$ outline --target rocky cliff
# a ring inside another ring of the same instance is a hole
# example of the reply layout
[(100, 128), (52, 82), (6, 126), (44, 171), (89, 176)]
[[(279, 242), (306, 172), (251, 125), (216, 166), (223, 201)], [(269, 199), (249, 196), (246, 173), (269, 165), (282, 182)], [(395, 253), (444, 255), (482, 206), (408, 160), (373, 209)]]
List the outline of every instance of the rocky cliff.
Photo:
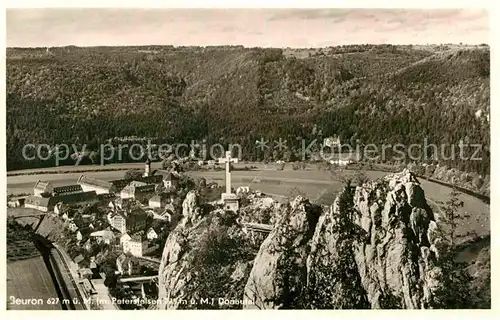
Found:
[(309, 253), (309, 243), (314, 233), (314, 230), (321, 208), (313, 205), (305, 198), (299, 196), (285, 207), (278, 219), (273, 230), (262, 244), (256, 258), (245, 288), (244, 298), (254, 303), (244, 304), (248, 308), (266, 309), (271, 308), (300, 307), (305, 293), (306, 275), (306, 260)]
[[(430, 308), (443, 307), (443, 296), (449, 296), (447, 285), (442, 282), (452, 270), (443, 266), (438, 226), (418, 180), (410, 171), (405, 171), (355, 187), (345, 186), (330, 207), (322, 207), (311, 203), (301, 195), (289, 203), (279, 204), (267, 200), (264, 207), (260, 201), (253, 201), (237, 215), (217, 209), (204, 213), (197, 208), (196, 193), (189, 194), (183, 206), (184, 215), (180, 224), (169, 237), (165, 246), (160, 271), (160, 296), (168, 301), (165, 308), (183, 308), (175, 299), (191, 299), (196, 302), (204, 298), (240, 299), (237, 308), (260, 309), (311, 309)], [(273, 224), (273, 229), (261, 243), (255, 244), (255, 240), (240, 222), (254, 217), (261, 223), (266, 220)], [(197, 308), (221, 308), (225, 305), (196, 304)]]
[(225, 302), (242, 295), (244, 285), (251, 267), (253, 255), (249, 254), (248, 239), (244, 229), (234, 213), (217, 209), (205, 211), (200, 207), (198, 194), (190, 190), (183, 203), (183, 215), (177, 226), (167, 238), (162, 257), (159, 272), (159, 296), (161, 300), (160, 309), (189, 309), (234, 308), (239, 306)]
[(366, 183), (354, 189), (348, 187), (343, 190), (330, 208), (324, 210), (318, 220), (307, 201), (299, 197), (292, 203), (290, 208), (277, 223), (273, 231), (261, 246), (245, 289), (245, 296), (255, 302), (254, 308), (427, 308), (432, 301), (434, 290), (440, 285), (436, 280), (441, 271), (435, 264), (437, 252), (428, 234), (432, 227), (434, 218), (417, 179), (408, 170), (398, 174), (391, 175), (380, 181)]

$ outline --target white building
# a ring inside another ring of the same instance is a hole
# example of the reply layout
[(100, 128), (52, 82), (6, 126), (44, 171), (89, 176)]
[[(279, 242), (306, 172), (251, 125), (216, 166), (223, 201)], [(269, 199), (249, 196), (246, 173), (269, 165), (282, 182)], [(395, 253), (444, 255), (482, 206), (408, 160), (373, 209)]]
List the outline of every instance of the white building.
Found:
[(120, 237), (120, 244), (123, 250), (125, 251), (126, 246), (127, 248), (128, 243), (131, 239), (130, 235), (126, 233), (124, 234)]
[(341, 144), (340, 138), (338, 136), (336, 137), (329, 137), (324, 139), (323, 141), (323, 145), (332, 148), (339, 147)]
[(130, 240), (126, 242), (124, 246), (123, 251), (137, 257), (142, 257), (144, 253), (147, 249), (148, 247), (148, 243), (147, 239), (144, 235), (140, 234), (135, 234), (133, 235), (132, 235)]
[(49, 195), (52, 195), (53, 190), (53, 186), (48, 182), (46, 182), (38, 180), (35, 184), (33, 193), (35, 197), (41, 197)]
[(65, 204), (61, 202), (60, 202), (56, 204), (54, 208), (54, 213), (60, 215), (64, 214), (68, 209), (68, 206)]
[(124, 275), (128, 275), (130, 276), (139, 272), (139, 265), (135, 259), (124, 254), (121, 254), (116, 260), (116, 265), (118, 273)]
[(116, 188), (114, 186), (111, 182), (101, 180), (86, 176), (87, 175), (81, 175), (78, 180), (77, 182), (81, 187), (84, 191), (95, 191), (97, 195), (98, 194), (112, 193), (116, 192)]
[(149, 199), (155, 192), (156, 186), (153, 184), (145, 184), (141, 182), (132, 181), (129, 185), (122, 189), (119, 196), (123, 199), (127, 199), (129, 198), (141, 201), (145, 199)]
[(148, 202), (150, 208), (162, 208), (169, 202), (169, 198), (167, 196), (161, 195), (156, 195), (152, 197), (151, 197)]
[(147, 235), (147, 239), (150, 240), (154, 240), (158, 239), (159, 235), (157, 231), (153, 228), (152, 227), (148, 230)]
[(73, 232), (79, 231), (77, 230), (79, 229), (75, 222), (71, 221), (70, 221), (68, 225), (69, 230)]
[(43, 212), (47, 212), (52, 210), (56, 204), (57, 203), (57, 199), (53, 197), (43, 197), (31, 195), (29, 195), (26, 199), (24, 205), (26, 208), (30, 208), (42, 211)]
[(347, 166), (349, 164), (353, 162), (350, 160), (337, 159), (335, 160), (330, 160), (330, 162), (329, 163), (333, 165), (343, 166)]
[(99, 230), (101, 231), (92, 232), (89, 237), (93, 237), (97, 239), (97, 242), (103, 242), (107, 244), (108, 244), (112, 243), (115, 237), (113, 232), (109, 230)]

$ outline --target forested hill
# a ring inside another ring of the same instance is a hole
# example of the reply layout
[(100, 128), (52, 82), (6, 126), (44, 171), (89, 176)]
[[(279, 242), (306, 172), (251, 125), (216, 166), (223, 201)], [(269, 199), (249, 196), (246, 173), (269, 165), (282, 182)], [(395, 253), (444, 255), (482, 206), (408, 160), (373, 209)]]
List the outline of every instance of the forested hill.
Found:
[[(284, 156), (270, 151), (261, 152), (255, 148), (255, 141), (263, 137), (267, 140), (282, 138), (288, 142), (293, 152), (301, 145), (291, 146), (298, 136), (310, 140), (339, 135), (343, 143), (422, 143), (424, 138), (433, 143), (457, 143), (461, 139), (489, 146), (489, 47), (381, 46), (361, 45), (306, 50), (229, 47), (182, 47), (160, 46), (138, 47), (99, 47), (85, 48), (73, 47), (24, 49), (11, 47), (7, 51), (7, 154), (8, 170), (50, 165), (52, 161), (22, 160), (22, 148), (26, 143), (67, 144), (87, 144), (88, 151), (107, 139), (126, 140), (130, 137), (154, 138), (154, 142), (189, 143), (192, 139), (226, 143), (242, 143), (246, 160), (262, 160)], [(482, 152), (483, 161), (452, 162), (455, 167), (484, 174), (489, 172), (489, 149)]]

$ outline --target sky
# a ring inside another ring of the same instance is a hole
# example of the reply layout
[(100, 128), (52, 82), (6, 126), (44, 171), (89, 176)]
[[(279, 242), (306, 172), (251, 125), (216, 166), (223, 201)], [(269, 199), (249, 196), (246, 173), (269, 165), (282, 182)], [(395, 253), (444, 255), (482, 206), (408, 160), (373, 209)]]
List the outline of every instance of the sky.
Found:
[(43, 8), (39, 9), (6, 9), (6, 41), (8, 47), (45, 47), (70, 45), (83, 46), (160, 45), (197, 45), (201, 46), (214, 45), (243, 45), (247, 47), (319, 47), (349, 44), (426, 44), (457, 43), (472, 44), (489, 43), (489, 26), (488, 11), (479, 9), (168, 9), (60, 8), (52, 9)]

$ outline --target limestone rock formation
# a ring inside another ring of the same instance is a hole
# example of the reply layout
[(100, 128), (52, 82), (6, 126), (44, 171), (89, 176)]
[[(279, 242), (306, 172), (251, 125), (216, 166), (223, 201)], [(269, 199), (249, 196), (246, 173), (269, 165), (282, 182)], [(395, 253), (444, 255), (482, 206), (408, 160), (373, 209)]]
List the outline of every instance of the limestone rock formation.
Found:
[(188, 192), (182, 205), (182, 218), (180, 222), (181, 225), (185, 226), (188, 224), (192, 224), (199, 220), (200, 216), (199, 197), (196, 191), (193, 190)]
[[(269, 198), (254, 197), (237, 214), (214, 208), (210, 212), (201, 210), (196, 192), (189, 192), (182, 206), (183, 214), (181, 221), (166, 241), (159, 272), (159, 296), (165, 303), (159, 308), (216, 308), (301, 309), (426, 308), (447, 306), (442, 294), (447, 287), (444, 275), (451, 274), (443, 263), (450, 254), (444, 247), (440, 229), (418, 180), (410, 171), (405, 171), (354, 187), (346, 186), (330, 207), (321, 207), (300, 196), (286, 204), (280, 204)], [(489, 263), (477, 263), (469, 268), (473, 277), (477, 278), (476, 291), (484, 291), (489, 282)], [(258, 242), (245, 227), (246, 222), (273, 223), (273, 230)], [(200, 299), (207, 298), (240, 299), (243, 303), (235, 306), (199, 304)], [(487, 299), (479, 296), (477, 305), (487, 305)]]
[(437, 250), (435, 244), (438, 239), (433, 214), (426, 201), (424, 193), (416, 177), (406, 170), (401, 173), (390, 175), (380, 180), (363, 184), (355, 189), (345, 188), (331, 207), (324, 210), (317, 224), (309, 202), (301, 197), (297, 198), (284, 213), (260, 248), (245, 289), (245, 298), (253, 300), (258, 308), (426, 308), (430, 307), (435, 290), (440, 286), (438, 280), (441, 270), (435, 266)]
[(190, 280), (190, 275), (182, 259), (189, 250), (189, 241), (194, 235), (192, 231), (196, 228), (192, 226), (198, 221), (200, 214), (197, 195), (195, 191), (190, 191), (187, 195), (182, 205), (183, 211), (183, 215), (178, 225), (169, 235), (165, 244), (159, 269), (159, 297), (161, 302), (159, 308), (174, 309), (178, 308), (185, 296), (183, 289), (186, 283)]
[[(352, 207), (352, 198), (351, 191), (347, 187), (335, 201), (333, 205), (322, 214), (315, 229), (314, 235), (311, 241), (311, 251), (307, 259), (308, 286), (309, 290), (308, 307), (323, 309), (361, 309), (369, 306), (365, 291), (361, 284), (361, 279), (354, 256), (355, 243), (360, 243), (365, 234), (360, 226), (352, 222), (354, 211)], [(372, 221), (368, 219), (362, 219), (362, 226), (368, 227)]]
[(428, 308), (432, 300), (432, 295), (439, 285), (436, 280), (441, 270), (435, 266), (436, 257), (435, 252), (430, 250), (431, 244), (428, 235), (429, 227), (434, 218), (432, 212), (425, 199), (424, 192), (415, 176), (410, 172), (406, 170), (401, 173), (386, 176), (382, 182), (371, 182), (357, 188), (354, 195), (354, 207), (357, 212), (354, 222), (363, 228), (366, 233), (366, 241), (356, 244), (354, 254), (362, 284), (372, 308), (390, 307), (413, 308)]
[(281, 215), (281, 204), (277, 201), (270, 197), (265, 196), (263, 197), (259, 197), (254, 193), (250, 193), (247, 198), (249, 201), (249, 205), (244, 207), (240, 208), (240, 214), (243, 221), (256, 223), (271, 224), (275, 224), (277, 216)]
[(244, 299), (253, 302), (244, 305), (244, 308), (256, 308), (260, 309), (277, 308), (297, 308), (301, 306), (301, 299), (304, 295), (304, 290), (306, 283), (306, 259), (309, 252), (308, 244), (313, 234), (319, 214), (319, 207), (314, 206), (305, 198), (299, 196), (286, 207), (277, 221), (273, 230), (262, 244), (255, 260), (244, 290)]
[[(230, 305), (217, 305), (217, 298), (231, 299), (242, 296), (243, 288), (249, 273), (253, 257), (248, 254), (245, 244), (249, 242), (235, 214), (219, 209), (215, 209), (205, 215), (201, 211), (195, 192), (189, 192), (183, 203), (183, 216), (179, 224), (169, 235), (165, 244), (159, 269), (159, 309), (197, 309), (235, 307)], [(215, 303), (203, 301), (207, 298), (214, 298)]]

